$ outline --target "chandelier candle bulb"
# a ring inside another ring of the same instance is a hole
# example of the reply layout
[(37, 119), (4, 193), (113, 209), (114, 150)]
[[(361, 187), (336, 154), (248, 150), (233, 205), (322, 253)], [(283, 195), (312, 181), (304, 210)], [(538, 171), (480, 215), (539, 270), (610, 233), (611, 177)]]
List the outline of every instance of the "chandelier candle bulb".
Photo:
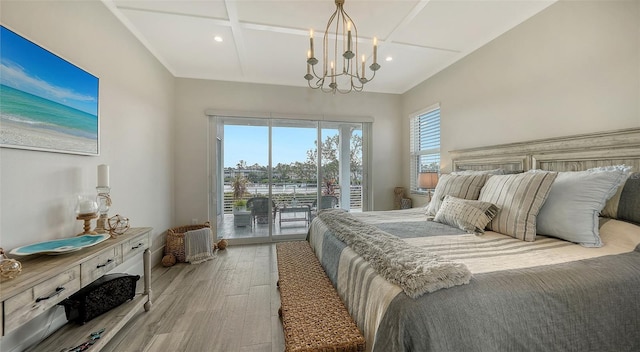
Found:
[(373, 42), (373, 62), (374, 64), (377, 63), (377, 39), (378, 38), (374, 37)]
[(351, 51), (352, 36), (351, 31), (351, 22), (349, 21), (347, 25), (348, 36), (347, 45), (347, 51)]
[(366, 77), (365, 76), (365, 64), (366, 60), (365, 55), (362, 55), (362, 78)]
[(98, 165), (98, 176), (97, 183), (98, 187), (109, 187), (109, 166), (105, 164), (100, 164), (102, 165)]
[(313, 37), (313, 29), (310, 29), (310, 43), (309, 58), (315, 57), (314, 56), (314, 52)]
[(332, 60), (330, 65), (331, 67), (331, 83), (335, 83), (335, 74), (334, 63)]

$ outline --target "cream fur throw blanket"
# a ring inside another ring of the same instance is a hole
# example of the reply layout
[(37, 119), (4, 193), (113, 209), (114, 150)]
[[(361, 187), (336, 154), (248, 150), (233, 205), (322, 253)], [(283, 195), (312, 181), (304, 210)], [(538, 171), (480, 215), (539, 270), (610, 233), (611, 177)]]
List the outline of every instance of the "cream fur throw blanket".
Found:
[(213, 254), (211, 234), (211, 229), (209, 228), (200, 229), (189, 231), (185, 233), (185, 261), (194, 264), (198, 264), (214, 258)]
[(318, 216), (335, 236), (349, 246), (369, 263), (377, 273), (390, 282), (399, 286), (409, 297), (416, 298), (427, 292), (433, 292), (440, 289), (469, 283), (472, 275), (464, 264), (444, 259), (433, 253), (411, 245), (397, 237), (389, 234), (371, 225), (362, 222), (343, 210), (334, 209), (321, 211)]

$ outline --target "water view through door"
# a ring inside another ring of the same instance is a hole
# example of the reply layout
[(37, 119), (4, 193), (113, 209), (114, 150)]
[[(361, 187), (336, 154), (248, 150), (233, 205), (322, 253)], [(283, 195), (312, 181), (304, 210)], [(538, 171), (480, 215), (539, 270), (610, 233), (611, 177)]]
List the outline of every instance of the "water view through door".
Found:
[(340, 208), (353, 211), (362, 211), (362, 124), (352, 123), (333, 123), (303, 120), (234, 118), (221, 118), (218, 135), (222, 136), (218, 158), (222, 158), (223, 169), (218, 168), (218, 203), (223, 207), (218, 218), (217, 238), (226, 238), (235, 242), (265, 242), (275, 240), (304, 239), (312, 220), (323, 208)]

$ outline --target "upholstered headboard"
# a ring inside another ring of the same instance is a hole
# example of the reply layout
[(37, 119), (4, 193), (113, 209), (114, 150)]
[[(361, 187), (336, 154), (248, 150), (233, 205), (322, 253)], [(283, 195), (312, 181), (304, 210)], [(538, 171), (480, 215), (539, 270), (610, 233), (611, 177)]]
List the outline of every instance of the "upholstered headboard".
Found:
[(580, 171), (595, 167), (625, 164), (633, 167), (634, 172), (640, 171), (640, 128), (628, 129), (537, 140), (492, 146), (451, 151), (453, 171), (472, 170), (487, 170), (500, 168), (511, 171), (538, 169), (553, 171)]

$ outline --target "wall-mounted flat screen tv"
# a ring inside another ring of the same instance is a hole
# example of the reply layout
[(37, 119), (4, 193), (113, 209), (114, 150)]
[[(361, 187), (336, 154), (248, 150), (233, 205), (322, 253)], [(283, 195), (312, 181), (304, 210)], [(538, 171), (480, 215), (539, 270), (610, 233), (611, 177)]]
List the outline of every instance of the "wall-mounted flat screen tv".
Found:
[(4, 147), (86, 155), (99, 155), (99, 106), (98, 101), (99, 79), (95, 76), (15, 33), (4, 26), (0, 26), (0, 103), (0, 146)]

